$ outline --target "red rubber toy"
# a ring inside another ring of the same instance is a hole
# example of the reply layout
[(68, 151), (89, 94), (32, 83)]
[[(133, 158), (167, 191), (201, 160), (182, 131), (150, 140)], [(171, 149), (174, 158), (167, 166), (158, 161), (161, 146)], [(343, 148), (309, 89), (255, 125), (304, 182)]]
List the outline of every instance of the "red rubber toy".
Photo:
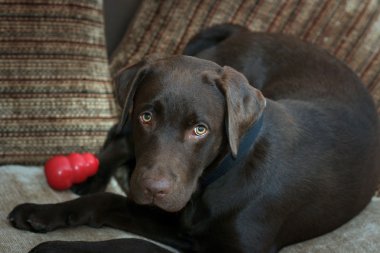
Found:
[(65, 190), (70, 188), (74, 184), (80, 183), (85, 181), (89, 177), (95, 175), (98, 170), (99, 161), (94, 154), (88, 153), (78, 154), (80, 153), (73, 153), (66, 156), (54, 156), (48, 160), (45, 164), (45, 175), (48, 183), (50, 187), (56, 190)]

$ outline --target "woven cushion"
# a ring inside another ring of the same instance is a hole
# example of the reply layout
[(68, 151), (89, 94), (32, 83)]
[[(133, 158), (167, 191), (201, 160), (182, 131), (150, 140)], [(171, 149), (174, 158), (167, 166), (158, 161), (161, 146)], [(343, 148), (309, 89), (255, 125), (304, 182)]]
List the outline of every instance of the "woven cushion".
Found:
[[(10, 226), (6, 218), (7, 216), (16, 205), (26, 202), (45, 203), (55, 203), (75, 198), (76, 196), (68, 191), (62, 192), (57, 192), (50, 189), (45, 181), (44, 176), (40, 167), (8, 166), (0, 166), (0, 191), (3, 195), (0, 199), (0, 253), (26, 252), (39, 243), (51, 240), (58, 240), (71, 241), (75, 240), (94, 241), (122, 238), (137, 237), (127, 232), (104, 227), (97, 229), (82, 226), (71, 229), (59, 229), (55, 231), (44, 234), (18, 230)], [(359, 253), (379, 252), (380, 244), (380, 198), (374, 198), (363, 212), (352, 220), (338, 229), (332, 232), (317, 238), (293, 245), (287, 247), (279, 252), (283, 253), (327, 252), (342, 253)], [(111, 192), (122, 193), (116, 182), (112, 180), (107, 190)], [(36, 182), (32, 184), (29, 182)]]
[(25, 164), (41, 164), (49, 155), (80, 151), (95, 152), (103, 142), (107, 131), (115, 120), (115, 110), (106, 54), (101, 0), (56, 0), (42, 1), (0, 0), (0, 9), (2, 14), (0, 18), (0, 164), (10, 163)]
[[(8, 165), (4, 166), (0, 166), (0, 191), (3, 195), (0, 199), (0, 253), (11, 253), (28, 252), (33, 247), (42, 242), (55, 240), (68, 241), (97, 241), (124, 238), (135, 238), (146, 239), (146, 238), (123, 231), (105, 227), (101, 228), (91, 228), (87, 226), (81, 226), (70, 229), (60, 229), (47, 233), (32, 233), (28, 231), (18, 230), (11, 226), (6, 218), (15, 206), (26, 202), (43, 204), (46, 203), (56, 203), (73, 199), (79, 197), (69, 191), (58, 192), (51, 189), (47, 183), (41, 167), (29, 166)], [(113, 178), (107, 187), (106, 191), (122, 195), (125, 195)], [(159, 243), (153, 242), (168, 249), (170, 248)]]
[(125, 65), (134, 63), (147, 54), (155, 53), (168, 54), (180, 54), (189, 39), (201, 29), (216, 24), (228, 22), (246, 26), (255, 31), (280, 32), (294, 35), (300, 39), (314, 43), (324, 48), (351, 67), (363, 81), (374, 98), (380, 115), (380, 1), (374, 0), (322, 1), (274, 0), (261, 1), (243, 0), (234, 1), (216, 0), (199, 0), (195, 1), (181, 0), (167, 0), (165, 1), (144, 1), (133, 22), (113, 55), (111, 63), (111, 71), (112, 75)]

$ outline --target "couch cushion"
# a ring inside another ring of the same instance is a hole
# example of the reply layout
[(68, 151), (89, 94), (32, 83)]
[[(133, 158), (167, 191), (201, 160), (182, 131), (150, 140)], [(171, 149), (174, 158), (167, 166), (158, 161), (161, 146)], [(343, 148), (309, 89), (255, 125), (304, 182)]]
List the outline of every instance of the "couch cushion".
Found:
[(0, 1), (0, 7), (2, 14), (0, 18), (0, 153), (0, 164), (12, 163), (23, 164), (40, 164), (51, 155), (79, 151), (96, 151), (103, 142), (107, 132), (115, 120), (116, 115), (106, 54), (101, 0), (58, 0)]
[(363, 81), (372, 95), (376, 103), (377, 109), (380, 115), (380, 2), (376, 0), (366, 0), (362, 1), (350, 0), (342, 2), (338, 1), (314, 1), (308, 3), (296, 0), (274, 0), (260, 1), (242, 0), (234, 1), (212, 0), (203, 1), (173, 0), (165, 1), (143, 1), (138, 12), (120, 44), (114, 53), (111, 62), (111, 72), (113, 76), (122, 67), (140, 60), (143, 56), (151, 53), (172, 54), (179, 54), (191, 37), (201, 29), (216, 24), (229, 22), (246, 26), (254, 31), (279, 32), (294, 35), (301, 39), (318, 45), (324, 48), (351, 67)]
[[(93, 241), (120, 238), (127, 238), (133, 235), (126, 232), (108, 228), (103, 228), (97, 229), (86, 227), (80, 227), (69, 229), (62, 229), (44, 234), (38, 234), (26, 231), (17, 230), (9, 225), (6, 218), (10, 211), (17, 205), (25, 202), (46, 203), (54, 203), (76, 198), (77, 196), (68, 191), (60, 192), (54, 191), (49, 188), (44, 178), (41, 167), (4, 166), (0, 167), (0, 190), (1, 194), (0, 203), (0, 252), (26, 252), (34, 246), (39, 243), (50, 240), (78, 240)], [(280, 252), (282, 253), (326, 252), (356, 253), (357, 252), (377, 252), (380, 247), (380, 199), (375, 197), (365, 210), (352, 220), (338, 229), (326, 235), (311, 240), (287, 247)], [(118, 186), (115, 180), (112, 180), (106, 191), (123, 194), (122, 190)]]
[(344, 225), (328, 234), (300, 243), (284, 248), (280, 253), (295, 253), (318, 252), (350, 253), (375, 253), (379, 252), (380, 246), (380, 198), (374, 197), (369, 205), (356, 217)]
[[(18, 230), (12, 227), (8, 222), (6, 218), (10, 212), (16, 205), (27, 202), (32, 203), (56, 203), (79, 197), (69, 191), (64, 191), (60, 192), (52, 190), (47, 184), (41, 167), (9, 166), (0, 166), (0, 191), (2, 195), (0, 202), (0, 252), (5, 252), (10, 253), (15, 252), (28, 252), (31, 248), (40, 243), (46, 241), (53, 240), (76, 241), (80, 240), (85, 241), (96, 241), (131, 237), (140, 238), (139, 236), (133, 235), (124, 231), (108, 228), (97, 229), (83, 226), (71, 229), (62, 229), (44, 234)], [(107, 191), (123, 195), (123, 191), (120, 189), (115, 180), (112, 180), (108, 186)]]
[[(69, 191), (59, 192), (51, 190), (45, 181), (41, 167), (7, 166), (2, 166), (0, 169), (0, 189), (2, 196), (0, 203), (0, 239), (0, 252), (27, 252), (35, 245), (44, 241), (51, 240), (101, 240), (125, 237), (129, 235), (116, 230), (110, 229), (100, 230), (83, 227), (69, 231), (65, 229), (46, 234), (38, 234), (26, 231), (18, 230), (10, 226), (6, 218), (9, 213), (16, 205), (27, 202), (44, 203), (55, 203), (75, 198), (76, 196)], [(115, 181), (112, 181), (106, 191), (121, 193)]]

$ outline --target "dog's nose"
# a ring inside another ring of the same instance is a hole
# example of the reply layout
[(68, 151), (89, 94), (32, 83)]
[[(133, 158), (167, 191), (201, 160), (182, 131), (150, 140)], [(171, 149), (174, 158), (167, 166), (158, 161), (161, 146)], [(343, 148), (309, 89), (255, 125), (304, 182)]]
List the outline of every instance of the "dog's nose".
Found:
[(162, 178), (146, 178), (143, 180), (144, 192), (144, 193), (148, 195), (149, 194), (155, 197), (163, 197), (170, 192), (171, 184), (169, 180), (165, 178), (161, 177)]

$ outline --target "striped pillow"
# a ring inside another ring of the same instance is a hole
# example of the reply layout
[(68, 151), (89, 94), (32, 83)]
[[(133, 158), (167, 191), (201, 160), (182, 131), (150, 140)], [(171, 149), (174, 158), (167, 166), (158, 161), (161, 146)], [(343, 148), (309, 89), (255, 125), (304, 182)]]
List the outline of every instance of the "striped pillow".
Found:
[(135, 18), (113, 56), (111, 63), (111, 71), (112, 75), (125, 65), (133, 63), (139, 60), (145, 55), (153, 53), (172, 54), (179, 54), (191, 37), (201, 29), (216, 24), (229, 22), (246, 26), (255, 31), (280, 32), (294, 35), (303, 40), (314, 43), (324, 48), (351, 67), (363, 81), (375, 100), (380, 115), (380, 2), (376, 0), (367, 0), (359, 1), (355, 0), (339, 1), (330, 0), (314, 1), (284, 0), (267, 0), (263, 1), (241, 0), (232, 1), (222, 0), (166, 0), (164, 1), (143, 1)]
[(94, 152), (101, 146), (108, 130), (115, 121), (116, 113), (114, 104), (106, 54), (101, 0), (51, 0), (47, 1), (37, 0), (0, 0), (0, 148), (0, 164), (14, 163), (21, 164), (42, 164), (50, 155), (87, 151)]
[(147, 54), (153, 53), (176, 54), (180, 53), (190, 38), (201, 29), (216, 24), (228, 22), (244, 25), (255, 31), (281, 32), (294, 35), (302, 39), (319, 45), (350, 66), (360, 77), (373, 95), (380, 114), (380, 2), (376, 0), (349, 0), (344, 2), (329, 0), (318, 1), (278, 0), (255, 1), (249, 0), (228, 1), (224, 0), (167, 0), (163, 1), (144, 1), (132, 24), (114, 54), (111, 63), (111, 74), (116, 73), (121, 67), (137, 61)]

